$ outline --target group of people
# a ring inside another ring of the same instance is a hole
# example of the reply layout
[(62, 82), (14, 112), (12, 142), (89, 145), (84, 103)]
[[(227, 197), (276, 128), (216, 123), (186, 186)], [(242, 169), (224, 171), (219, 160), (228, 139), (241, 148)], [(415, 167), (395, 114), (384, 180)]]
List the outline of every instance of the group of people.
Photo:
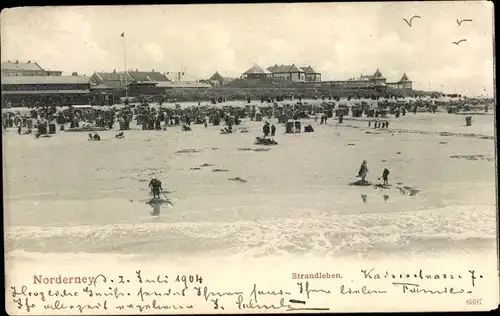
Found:
[(264, 137), (271, 136), (275, 136), (276, 128), (273, 123), (271, 126), (269, 123), (270, 122), (266, 122), (263, 127), (263, 131)]
[[(363, 161), (358, 172), (357, 178), (358, 177), (362, 178), (361, 179), (361, 183), (365, 184), (366, 182), (367, 184), (366, 178), (369, 170), (368, 169), (366, 160), (363, 160)], [(390, 173), (388, 169), (386, 168), (385, 167), (382, 173), (383, 185), (389, 185), (388, 178)], [(380, 180), (380, 178), (377, 179)]]

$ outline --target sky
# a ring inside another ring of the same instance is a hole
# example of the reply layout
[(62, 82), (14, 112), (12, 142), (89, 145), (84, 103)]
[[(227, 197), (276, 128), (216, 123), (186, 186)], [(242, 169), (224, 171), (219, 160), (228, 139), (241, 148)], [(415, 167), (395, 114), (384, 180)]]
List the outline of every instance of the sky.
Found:
[[(1, 12), (1, 60), (37, 61), (44, 69), (62, 70), (64, 76), (76, 72), (90, 76), (95, 71), (124, 71), (126, 58), (127, 68), (145, 71), (175, 72), (182, 71), (199, 79), (206, 79), (217, 71), (223, 76), (238, 77), (256, 63), (264, 68), (277, 64), (311, 65), (316, 71), (322, 73), (322, 80), (344, 80), (364, 74), (373, 74), (378, 67), (388, 82), (398, 81), (405, 72), (417, 90), (432, 90), (469, 95), (493, 95), (494, 60), (493, 55), (493, 3), (483, 1), (454, 2), (435, 2), (244, 4), (121, 6), (30, 7), (6, 9)], [(413, 19), (411, 28), (402, 18), (409, 20), (414, 14), (422, 17)], [(457, 20), (472, 19), (458, 26)], [(457, 46), (451, 42), (466, 39)]]

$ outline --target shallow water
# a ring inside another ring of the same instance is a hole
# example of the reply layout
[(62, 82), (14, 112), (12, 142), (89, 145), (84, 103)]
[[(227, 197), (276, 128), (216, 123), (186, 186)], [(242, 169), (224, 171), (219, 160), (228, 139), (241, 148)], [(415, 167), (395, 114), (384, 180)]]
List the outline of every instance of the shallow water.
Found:
[[(12, 130), (4, 133), (4, 158), (8, 167), (4, 178), (6, 245), (8, 251), (87, 253), (210, 255), (276, 256), (282, 254), (311, 254), (323, 256), (353, 255), (374, 256), (388, 254), (417, 254), (448, 251), (470, 252), (495, 248), (496, 211), (494, 141), (462, 135), (466, 133), (493, 136), (493, 116), (474, 116), (472, 128), (463, 127), (463, 116), (421, 113), (391, 120), (389, 132), (368, 128), (367, 122), (347, 121), (340, 127), (333, 119), (325, 126), (310, 120), (316, 132), (291, 135), (282, 134), (285, 127), (276, 124), (278, 145), (269, 147), (269, 151), (250, 151), (238, 149), (262, 147), (253, 144), (255, 136), (260, 135), (261, 123), (245, 121), (242, 125), (251, 132), (220, 136), (220, 127), (194, 125), (192, 132), (181, 132), (179, 127), (170, 127), (165, 131), (127, 131), (123, 140), (114, 139), (115, 131), (101, 132), (101, 142), (88, 142), (86, 133), (59, 132), (55, 137), (44, 139), (16, 135)], [(161, 179), (174, 203), (174, 208), (162, 207), (160, 217), (150, 217), (151, 207), (143, 203), (148, 197), (147, 183), (153, 174)], [(353, 182), (362, 159), (368, 160), (369, 180), (376, 184), (384, 167), (390, 168), (391, 189), (347, 186)], [(421, 190), (414, 196), (404, 195), (397, 187), (405, 184)], [(450, 158), (455, 155), (482, 155), (488, 159), (471, 160)], [(243, 183), (228, 180), (236, 176), (248, 181)], [(452, 136), (439, 136), (434, 132), (453, 132)], [(186, 148), (198, 151), (186, 153)], [(213, 172), (223, 168), (228, 172)]]

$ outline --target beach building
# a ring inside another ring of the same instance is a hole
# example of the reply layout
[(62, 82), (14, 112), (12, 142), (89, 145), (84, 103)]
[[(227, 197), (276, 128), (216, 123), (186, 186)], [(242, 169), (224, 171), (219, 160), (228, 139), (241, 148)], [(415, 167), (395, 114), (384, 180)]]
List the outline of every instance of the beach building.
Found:
[(272, 76), (271, 72), (267, 70), (262, 69), (259, 65), (254, 65), (249, 69), (242, 74), (241, 78), (244, 79), (260, 79), (271, 78)]
[(412, 82), (405, 73), (404, 73), (400, 80), (396, 82), (393, 82), (387, 83), (387, 86), (391, 88), (400, 89), (412, 89)]
[(167, 82), (158, 82), (156, 86), (156, 89), (161, 93), (165, 93), (172, 89), (203, 89), (212, 88), (212, 85), (208, 83), (200, 81), (171, 81)]
[(305, 81), (308, 82), (321, 82), (321, 73), (316, 72), (310, 65), (307, 67), (301, 67), (299, 68), (305, 72)]
[(221, 76), (217, 70), (214, 75), (211, 76), (208, 80), (209, 83), (213, 85), (211, 86), (228, 86), (233, 80), (234, 82), (234, 78), (224, 77), (222, 75)]
[(368, 89), (372, 89), (383, 90), (387, 88), (387, 79), (384, 77), (379, 69), (377, 69), (374, 74), (370, 75), (365, 75), (361, 74), (358, 78), (351, 78), (347, 80), (340, 80), (330, 81), (331, 85), (337, 87), (357, 89), (359, 88)]
[(125, 73), (123, 72), (117, 72), (116, 69), (112, 72), (95, 72), (91, 77), (91, 83), (94, 85), (105, 85), (114, 88), (119, 88), (124, 89), (126, 84), (135, 84), (143, 82), (169, 81), (169, 78), (163, 74), (159, 72), (153, 70), (149, 72), (136, 70), (130, 70)]
[(18, 61), (18, 60), (14, 61), (10, 61), (1, 62), (1, 75), (4, 76), (61, 76), (63, 71), (53, 70), (46, 70), (39, 65), (36, 61), (32, 61), (28, 60), (27, 62)]
[(361, 75), (357, 78), (351, 78), (347, 80), (339, 80), (330, 82), (332, 86), (342, 87), (347, 88), (368, 88), (382, 90), (389, 88), (398, 89), (412, 89), (412, 82), (405, 73), (400, 80), (396, 82), (387, 82), (387, 80), (382, 74), (378, 68), (373, 75)]
[(159, 81), (156, 87), (161, 93), (165, 93), (171, 89), (203, 89), (210, 88), (213, 86), (207, 82), (201, 80), (183, 71), (184, 72), (166, 72), (165, 75), (169, 80), (167, 82), (163, 81)]
[(164, 74), (153, 70), (149, 71), (130, 70), (125, 73), (123, 72), (117, 72), (116, 69), (112, 72), (95, 72), (91, 77), (92, 90), (95, 94), (103, 96), (105, 100), (118, 100), (120, 96), (125, 96), (125, 87), (127, 84), (128, 90), (128, 95), (133, 96), (144, 94), (155, 94), (156, 90), (155, 89), (157, 82), (170, 81)]
[(291, 65), (276, 65), (266, 68), (271, 73), (271, 77), (275, 79), (288, 80), (295, 82), (306, 82), (306, 72), (302, 69), (293, 64)]
[(1, 88), (2, 92), (2, 104), (10, 103), (13, 106), (24, 106), (40, 104), (69, 105), (75, 105), (88, 104), (91, 97), (90, 86), (90, 78), (86, 76), (75, 76), (2, 76)]

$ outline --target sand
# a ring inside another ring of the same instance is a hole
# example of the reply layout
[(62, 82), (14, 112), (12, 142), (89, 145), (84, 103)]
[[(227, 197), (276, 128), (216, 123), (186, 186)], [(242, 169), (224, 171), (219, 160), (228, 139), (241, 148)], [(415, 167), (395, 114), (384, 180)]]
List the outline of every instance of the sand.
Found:
[[(496, 222), (494, 134), (494, 117), (490, 115), (473, 116), (473, 125), (466, 128), (464, 116), (439, 113), (410, 113), (398, 119), (390, 118), (390, 130), (369, 129), (367, 121), (346, 119), (341, 126), (332, 118), (325, 126), (311, 120), (304, 120), (304, 124), (312, 124), (315, 133), (284, 134), (284, 126), (273, 121), (277, 128), (277, 146), (254, 145), (255, 137), (260, 135), (262, 122), (243, 121), (242, 126), (250, 132), (220, 135), (221, 126), (194, 125), (192, 131), (182, 132), (180, 127), (168, 127), (166, 131), (141, 131), (134, 123), (123, 139), (114, 139), (115, 131), (100, 132), (101, 142), (88, 142), (86, 133), (57, 132), (54, 137), (39, 139), (27, 135), (20, 136), (12, 129), (4, 132), (4, 177), (6, 248), (8, 252), (113, 254), (151, 256), (165, 255), (196, 256), (232, 255), (254, 257), (293, 255), (376, 258), (391, 255), (397, 256), (494, 251)], [(173, 208), (162, 207), (160, 217), (150, 217), (151, 207), (143, 203), (149, 198), (147, 184), (154, 174), (161, 180), (174, 204)], [(389, 167), (391, 188), (387, 189), (349, 186), (354, 181), (360, 164), (365, 158), (368, 162), (368, 181), (378, 184), (384, 167)], [(415, 195), (405, 194), (396, 187), (409, 186), (418, 190)], [(457, 156), (474, 156), (482, 159), (458, 159)]]

